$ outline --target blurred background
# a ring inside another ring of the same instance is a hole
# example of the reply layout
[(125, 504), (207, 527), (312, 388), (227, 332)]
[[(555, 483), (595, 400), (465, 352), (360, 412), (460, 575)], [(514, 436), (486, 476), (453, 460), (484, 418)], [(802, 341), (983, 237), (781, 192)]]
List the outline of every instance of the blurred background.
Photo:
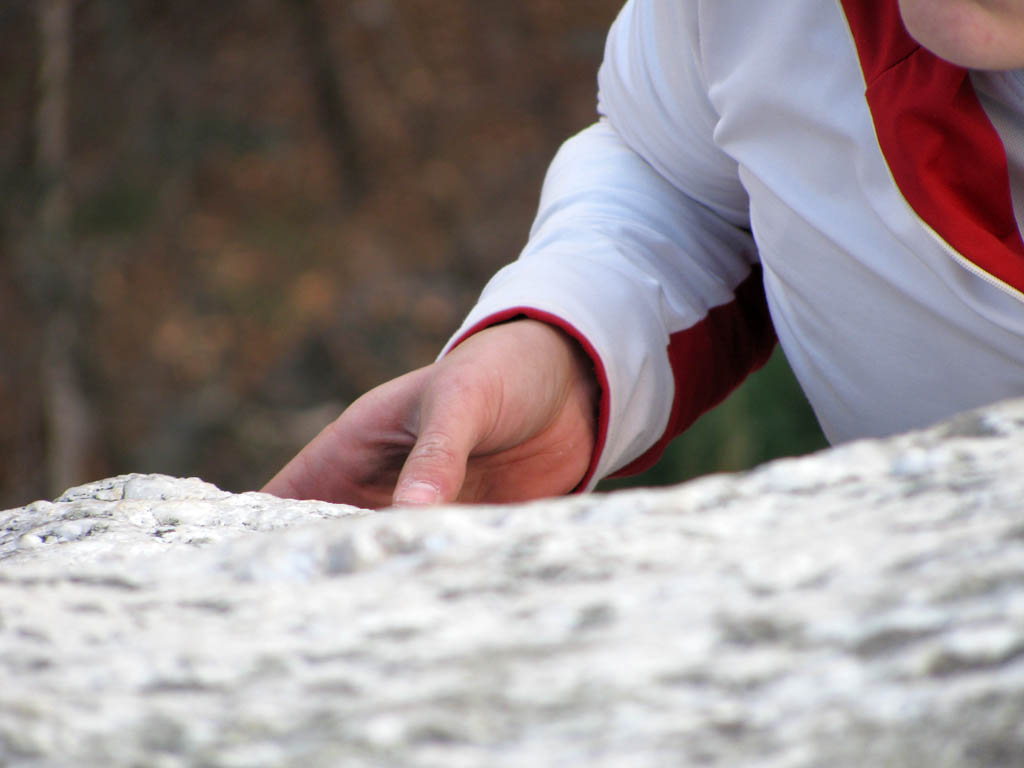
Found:
[[(258, 487), (347, 403), (377, 383), (432, 360), (493, 271), (516, 256), (526, 236), (547, 162), (562, 141), (594, 120), (595, 77), (606, 31), (621, 0), (60, 0), (3, 0), (0, 17), (0, 509), (51, 496), (76, 483), (129, 471), (197, 475), (235, 492)], [(781, 355), (671, 448), (663, 464), (633, 482), (662, 483), (820, 447), (824, 441)]]

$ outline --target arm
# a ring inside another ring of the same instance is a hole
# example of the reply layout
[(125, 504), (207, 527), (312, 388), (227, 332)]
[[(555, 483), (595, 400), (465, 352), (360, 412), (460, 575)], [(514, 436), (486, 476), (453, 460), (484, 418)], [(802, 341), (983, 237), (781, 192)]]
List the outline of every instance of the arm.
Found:
[(734, 163), (715, 147), (712, 136), (717, 121), (701, 80), (696, 6), (667, 0), (629, 1), (613, 27), (600, 77), (600, 122), (564, 144), (549, 170), (530, 240), (519, 260), (496, 274), (438, 362), (375, 389), (356, 402), (294, 459), (264, 489), (281, 495), (322, 498), (368, 506), (445, 501), (508, 501), (590, 488), (605, 474), (641, 468), (657, 459), (666, 443), (767, 358), (774, 343), (746, 219), (746, 199)]
[(763, 296), (753, 240), (747, 230), (747, 200), (734, 163), (712, 141), (717, 119), (702, 80), (696, 4), (654, 0), (628, 2), (612, 28), (599, 79), (601, 121), (567, 142), (555, 158), (545, 181), (538, 215), (523, 255), (489, 283), (455, 340), (513, 311), (554, 323), (579, 339), (592, 356), (602, 392), (597, 448), (588, 472), (586, 486), (611, 473), (643, 469), (655, 461), (669, 441), (767, 359), (775, 341)]

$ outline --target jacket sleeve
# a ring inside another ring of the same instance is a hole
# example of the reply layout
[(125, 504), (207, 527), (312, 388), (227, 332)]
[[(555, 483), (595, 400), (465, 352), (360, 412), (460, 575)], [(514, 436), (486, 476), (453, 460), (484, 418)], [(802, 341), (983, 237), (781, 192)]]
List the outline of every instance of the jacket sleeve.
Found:
[(713, 132), (717, 119), (701, 75), (697, 3), (674, 0), (629, 0), (612, 27), (599, 76), (599, 122), (563, 144), (548, 170), (529, 240), (519, 259), (496, 274), (445, 351), (481, 328), (521, 315), (552, 322), (576, 338), (591, 357), (602, 392), (597, 449), (582, 487), (591, 488), (603, 476), (642, 470), (655, 462), (670, 440), (721, 399), (770, 355), (775, 339), (766, 307), (754, 245), (748, 230), (747, 200), (734, 163), (714, 145)]

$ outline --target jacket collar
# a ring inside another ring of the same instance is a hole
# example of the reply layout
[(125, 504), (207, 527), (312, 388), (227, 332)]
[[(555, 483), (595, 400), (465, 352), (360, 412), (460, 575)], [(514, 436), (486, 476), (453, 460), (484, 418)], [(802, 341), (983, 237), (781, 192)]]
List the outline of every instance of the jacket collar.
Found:
[(984, 271), (1020, 291), (1024, 291), (1024, 244), (1014, 216), (1006, 155), (1001, 141), (978, 99), (967, 70), (943, 60), (914, 41), (904, 28), (896, 0), (840, 0), (854, 41), (866, 85), (865, 93), (881, 150), (899, 190), (920, 218), (952, 248)]

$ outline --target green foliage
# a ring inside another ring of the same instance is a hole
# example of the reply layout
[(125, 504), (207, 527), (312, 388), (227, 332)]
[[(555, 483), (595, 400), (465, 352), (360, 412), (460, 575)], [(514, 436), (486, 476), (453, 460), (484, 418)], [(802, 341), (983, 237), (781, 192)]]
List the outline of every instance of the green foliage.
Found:
[(781, 349), (777, 349), (768, 364), (748, 378), (723, 404), (704, 415), (684, 434), (670, 444), (661, 461), (647, 472), (632, 477), (606, 481), (599, 486), (599, 490), (672, 484), (712, 472), (745, 470), (774, 458), (805, 454), (822, 448), (827, 445), (812, 411), (792, 373)]

